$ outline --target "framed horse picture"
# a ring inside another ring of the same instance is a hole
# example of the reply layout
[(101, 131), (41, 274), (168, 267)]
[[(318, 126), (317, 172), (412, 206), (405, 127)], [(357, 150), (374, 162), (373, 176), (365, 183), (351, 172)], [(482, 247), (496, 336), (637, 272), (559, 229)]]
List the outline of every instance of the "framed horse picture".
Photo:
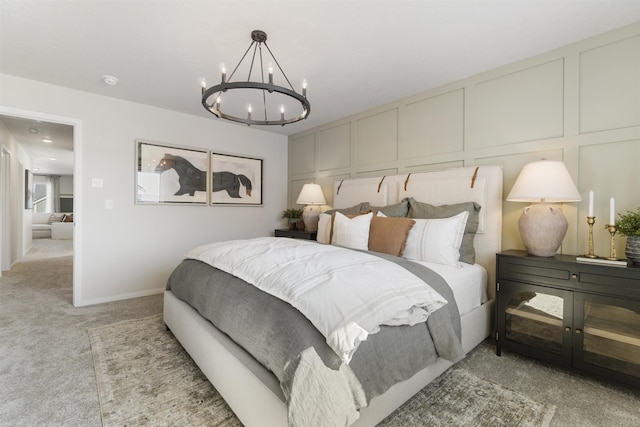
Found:
[(208, 151), (206, 150), (173, 146), (160, 143), (137, 140), (136, 145), (137, 156), (136, 191), (136, 204), (181, 204), (208, 205), (209, 201), (208, 197), (210, 190)]
[(262, 159), (252, 158), (225, 154), (211, 153), (211, 168), (212, 174), (211, 205), (262, 205)]

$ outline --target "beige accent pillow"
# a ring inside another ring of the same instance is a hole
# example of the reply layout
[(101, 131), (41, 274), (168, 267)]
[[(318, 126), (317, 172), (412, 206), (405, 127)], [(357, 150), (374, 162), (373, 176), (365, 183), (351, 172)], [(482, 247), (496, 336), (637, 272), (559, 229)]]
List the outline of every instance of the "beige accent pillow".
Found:
[(395, 217), (374, 216), (371, 221), (368, 244), (369, 250), (389, 254), (395, 256), (401, 257), (405, 248), (408, 236), (411, 229), (415, 223), (414, 219)]

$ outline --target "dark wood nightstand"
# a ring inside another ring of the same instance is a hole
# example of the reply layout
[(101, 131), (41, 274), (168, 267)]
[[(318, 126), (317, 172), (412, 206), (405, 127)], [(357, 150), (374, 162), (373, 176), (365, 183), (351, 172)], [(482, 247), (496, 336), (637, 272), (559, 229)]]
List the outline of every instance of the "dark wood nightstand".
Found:
[(525, 252), (511, 250), (497, 254), (496, 309), (496, 352), (499, 356), (503, 347), (507, 349), (548, 362), (586, 371), (635, 386), (640, 386), (640, 267), (620, 267), (576, 262), (576, 256), (558, 255), (549, 258), (530, 256)]
[(317, 240), (317, 231), (296, 230), (282, 229), (275, 229), (275, 237), (284, 237), (300, 239), (311, 240)]

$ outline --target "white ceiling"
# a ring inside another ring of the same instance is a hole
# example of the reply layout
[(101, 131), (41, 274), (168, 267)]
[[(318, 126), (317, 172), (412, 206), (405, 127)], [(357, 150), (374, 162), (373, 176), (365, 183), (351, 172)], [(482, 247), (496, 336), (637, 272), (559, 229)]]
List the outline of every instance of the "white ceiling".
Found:
[[(218, 120), (202, 107), (200, 97), (202, 77), (211, 84), (219, 81), (222, 63), (229, 69), (235, 66), (250, 43), (250, 31), (257, 29), (267, 32), (269, 46), (296, 89), (306, 78), (312, 113), (307, 120), (283, 127), (263, 127), (264, 130), (290, 135), (312, 127), (593, 36), (640, 20), (640, 0), (254, 0), (135, 0), (0, 0), (0, 72)], [(100, 79), (104, 75), (114, 75), (120, 80), (118, 86), (108, 86)]]
[[(0, 120), (32, 160), (32, 173), (43, 175), (72, 175), (74, 170), (73, 126), (66, 125), (22, 118), (0, 115)], [(44, 143), (43, 139), (52, 140)]]

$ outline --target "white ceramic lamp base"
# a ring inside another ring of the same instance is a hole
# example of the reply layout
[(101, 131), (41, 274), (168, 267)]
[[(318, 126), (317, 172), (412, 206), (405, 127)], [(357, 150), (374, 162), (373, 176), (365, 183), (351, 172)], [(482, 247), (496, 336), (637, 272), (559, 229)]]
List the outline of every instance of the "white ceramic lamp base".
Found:
[(560, 247), (565, 236), (568, 226), (568, 222), (559, 206), (546, 203), (537, 203), (531, 205), (524, 209), (523, 213), (518, 222), (519, 229), (523, 243), (528, 253), (535, 256), (548, 257), (554, 256)]
[(318, 205), (307, 205), (303, 211), (303, 219), (305, 226), (305, 230), (313, 232), (318, 230), (319, 217), (321, 213), (321, 207)]

